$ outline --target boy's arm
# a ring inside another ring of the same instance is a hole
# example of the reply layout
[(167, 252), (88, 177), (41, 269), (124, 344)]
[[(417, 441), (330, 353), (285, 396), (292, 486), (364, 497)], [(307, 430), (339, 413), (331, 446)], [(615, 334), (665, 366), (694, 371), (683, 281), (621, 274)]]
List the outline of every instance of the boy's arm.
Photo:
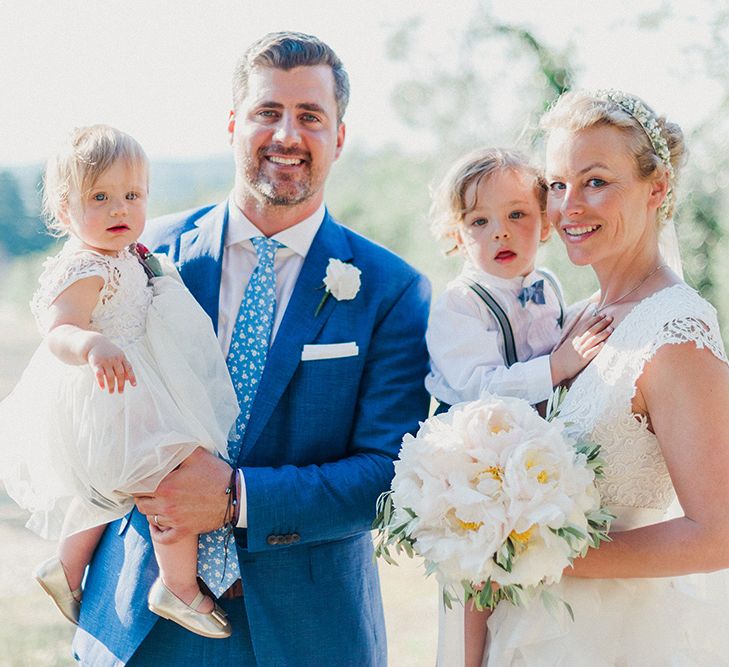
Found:
[[(497, 321), (490, 312), (484, 313), (475, 300), (468, 294), (453, 291), (443, 295), (435, 305), (431, 314), (427, 336), (428, 347), (435, 377), (429, 378), (429, 389), (439, 399), (449, 403), (478, 399), (484, 393), (521, 398), (533, 405), (546, 400), (552, 395), (553, 387), (574, 376), (585, 367), (600, 350), (612, 331), (611, 318), (602, 315), (577, 321), (551, 354), (547, 354), (506, 366), (500, 347), (501, 336)], [(437, 385), (444, 380), (451, 395), (438, 396)]]
[[(432, 308), (426, 337), (433, 371), (427, 382), (428, 388), (438, 399), (450, 404), (468, 400), (476, 400), (483, 393), (490, 393), (521, 398), (533, 404), (548, 398), (552, 392), (552, 381), (549, 359), (547, 355), (515, 364), (508, 368), (505, 364), (500, 345), (501, 336), (498, 323), (490, 311), (484, 312), (470, 295), (455, 290), (442, 295)], [(447, 386), (441, 396), (438, 390), (443, 385)]]

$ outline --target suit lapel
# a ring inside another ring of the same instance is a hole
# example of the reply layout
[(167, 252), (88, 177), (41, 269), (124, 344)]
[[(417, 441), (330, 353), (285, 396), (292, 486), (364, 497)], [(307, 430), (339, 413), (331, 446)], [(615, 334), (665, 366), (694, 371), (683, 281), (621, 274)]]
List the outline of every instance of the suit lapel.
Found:
[(218, 324), (219, 294), (221, 279), (223, 247), (223, 241), (228, 220), (228, 203), (226, 199), (197, 221), (195, 227), (180, 236), (179, 270), (186, 285), (211, 319), (216, 333)]
[(327, 213), (306, 257), (280, 327), (268, 356), (238, 460), (242, 462), (257, 440), (291, 379), (300, 361), (303, 345), (313, 341), (336, 306), (336, 300), (330, 295), (318, 315), (314, 315), (324, 294), (323, 281), (329, 259), (334, 258), (347, 261), (352, 258), (351, 250), (342, 230)]

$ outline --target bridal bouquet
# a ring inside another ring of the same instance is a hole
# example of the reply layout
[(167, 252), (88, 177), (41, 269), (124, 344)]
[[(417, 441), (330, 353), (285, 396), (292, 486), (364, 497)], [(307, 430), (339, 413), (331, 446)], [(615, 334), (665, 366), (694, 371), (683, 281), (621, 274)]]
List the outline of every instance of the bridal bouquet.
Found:
[[(450, 607), (453, 598), (473, 599), (477, 609), (494, 608), (503, 598), (520, 605), (543, 585), (558, 582), (564, 568), (606, 539), (611, 515), (602, 509), (594, 482), (601, 474), (599, 447), (589, 443), (575, 444), (568, 441), (559, 422), (551, 420), (557, 414), (562, 395), (558, 394), (548, 409), (550, 421), (541, 418), (528, 403), (520, 399), (493, 396), (455, 406), (447, 413), (426, 419), (415, 436), (405, 435), (390, 490), (378, 499), (376, 554), (394, 564), (391, 548), (412, 557), (416, 553), (426, 560), (426, 574), (435, 574), (443, 587), (445, 604)], [(550, 606), (556, 601), (541, 588), (544, 603)]]

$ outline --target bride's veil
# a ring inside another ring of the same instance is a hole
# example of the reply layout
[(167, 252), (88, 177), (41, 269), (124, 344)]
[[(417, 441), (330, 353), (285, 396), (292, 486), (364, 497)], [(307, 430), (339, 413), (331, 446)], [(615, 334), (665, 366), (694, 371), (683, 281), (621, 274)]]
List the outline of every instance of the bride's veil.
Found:
[(676, 228), (673, 219), (669, 219), (662, 222), (659, 231), (658, 241), (659, 251), (666, 265), (683, 280), (683, 270)]

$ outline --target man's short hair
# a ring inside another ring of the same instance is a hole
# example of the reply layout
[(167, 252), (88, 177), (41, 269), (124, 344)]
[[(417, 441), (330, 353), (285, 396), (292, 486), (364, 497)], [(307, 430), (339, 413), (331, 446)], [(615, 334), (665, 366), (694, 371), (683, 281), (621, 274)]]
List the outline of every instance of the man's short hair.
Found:
[(236, 65), (233, 77), (233, 99), (236, 110), (246, 96), (250, 73), (255, 66), (288, 70), (302, 66), (328, 65), (332, 71), (335, 87), (334, 91), (337, 108), (337, 121), (341, 124), (349, 99), (349, 78), (340, 59), (330, 47), (315, 36), (297, 32), (286, 31), (269, 33), (252, 44), (246, 51)]

